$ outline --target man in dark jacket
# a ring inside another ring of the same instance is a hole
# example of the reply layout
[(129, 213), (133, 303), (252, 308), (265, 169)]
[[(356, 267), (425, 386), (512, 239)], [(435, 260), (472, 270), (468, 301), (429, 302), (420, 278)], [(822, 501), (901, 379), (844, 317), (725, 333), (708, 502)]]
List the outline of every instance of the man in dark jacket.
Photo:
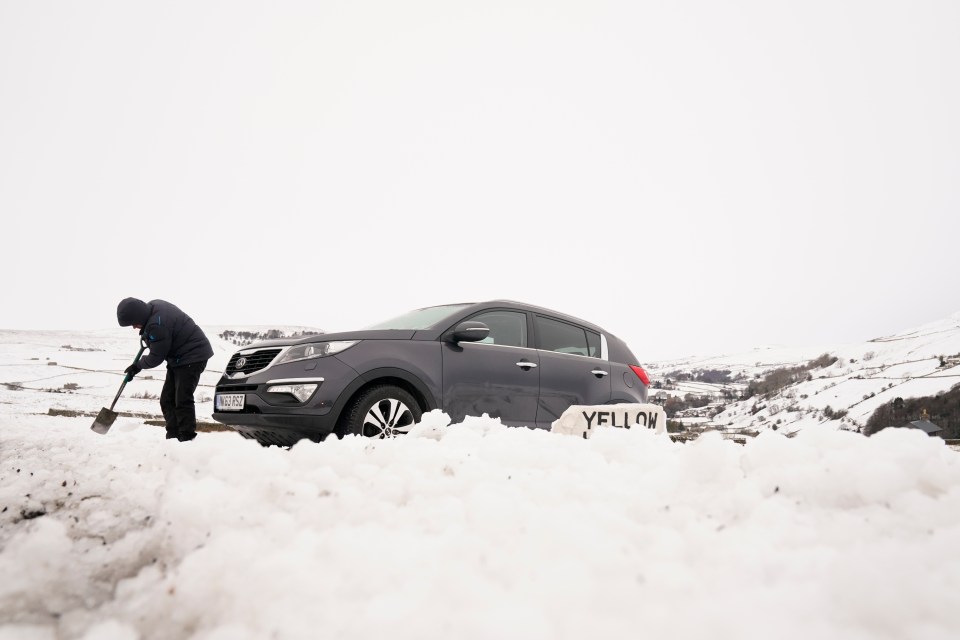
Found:
[(131, 326), (138, 330), (149, 351), (124, 371), (132, 378), (142, 370), (156, 367), (165, 360), (167, 364), (167, 372), (160, 398), (160, 404), (166, 425), (166, 439), (176, 438), (180, 441), (188, 441), (196, 437), (196, 422), (194, 396), (201, 374), (213, 352), (212, 346), (202, 330), (188, 315), (171, 303), (161, 300), (147, 302), (134, 298), (124, 298), (117, 307), (117, 318), (120, 326)]

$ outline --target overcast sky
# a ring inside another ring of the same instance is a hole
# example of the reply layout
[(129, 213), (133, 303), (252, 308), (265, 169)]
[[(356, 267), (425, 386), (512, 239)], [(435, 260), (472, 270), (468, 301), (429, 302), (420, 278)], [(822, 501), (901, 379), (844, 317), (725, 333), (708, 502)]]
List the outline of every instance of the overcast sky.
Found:
[(205, 324), (295, 324), (337, 330), (367, 325), (417, 306), (504, 297), (540, 304), (589, 319), (626, 339), (641, 360), (722, 352), (770, 343), (797, 345), (859, 341), (944, 317), (960, 309), (960, 36), (960, 2), (905, 1), (565, 2), (548, 1), (70, 2), (0, 0), (0, 175), (2, 328), (114, 327), (116, 303), (125, 296), (168, 299)]

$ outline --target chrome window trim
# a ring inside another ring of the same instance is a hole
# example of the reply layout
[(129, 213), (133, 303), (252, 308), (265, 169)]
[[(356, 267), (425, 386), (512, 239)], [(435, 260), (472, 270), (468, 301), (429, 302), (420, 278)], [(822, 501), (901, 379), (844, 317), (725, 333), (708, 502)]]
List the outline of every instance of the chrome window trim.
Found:
[(600, 360), (600, 358), (593, 356), (586, 355), (574, 353), (568, 353), (559, 351), (555, 351), (539, 349), (541, 353), (553, 354), (562, 356), (566, 356), (580, 358), (587, 358), (593, 360)]
[(473, 342), (460, 342), (459, 345), (461, 347), (471, 346), (494, 347), (505, 348), (520, 349), (532, 351), (540, 351), (540, 350), (528, 347), (522, 347), (510, 345), (506, 345), (493, 343)]
[(601, 353), (600, 357), (586, 355), (567, 353), (555, 351), (508, 345), (504, 345), (492, 343), (474, 342), (462, 342), (458, 345), (462, 347), (469, 345), (488, 347), (494, 347), (520, 349), (528, 350), (546, 353), (551, 353), (565, 356), (569, 356), (583, 358), (597, 359), (609, 362), (608, 344), (605, 334), (600, 333), (601, 343)]
[(321, 377), (312, 377), (310, 378), (296, 378), (276, 379), (267, 381), (265, 384), (270, 385), (297, 384), (318, 384), (323, 383), (325, 379)]

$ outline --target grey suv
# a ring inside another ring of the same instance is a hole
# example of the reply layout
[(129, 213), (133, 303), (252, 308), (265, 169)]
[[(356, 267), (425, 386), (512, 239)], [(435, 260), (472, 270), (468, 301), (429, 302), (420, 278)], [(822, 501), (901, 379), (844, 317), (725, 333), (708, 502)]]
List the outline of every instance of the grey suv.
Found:
[(263, 444), (290, 445), (303, 438), (319, 441), (332, 433), (384, 437), (408, 432), (424, 412), (440, 408), (456, 422), (486, 413), (508, 425), (547, 428), (571, 405), (646, 401), (649, 378), (625, 343), (596, 325), (550, 310), (512, 301), (453, 304), (419, 309), (364, 330), (257, 343), (233, 354), (216, 389), (214, 419)]

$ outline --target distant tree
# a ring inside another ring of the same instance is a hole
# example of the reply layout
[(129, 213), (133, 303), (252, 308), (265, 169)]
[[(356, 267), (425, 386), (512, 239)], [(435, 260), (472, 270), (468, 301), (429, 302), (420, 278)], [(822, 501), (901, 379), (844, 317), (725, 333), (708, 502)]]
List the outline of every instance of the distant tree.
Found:
[(706, 370), (696, 370), (694, 378), (696, 381), (713, 384), (726, 384), (732, 382), (730, 377), (731, 371), (729, 370), (724, 370), (708, 369)]
[(686, 431), (686, 428), (684, 424), (678, 421), (668, 420), (666, 425), (668, 433), (680, 433)]
[(710, 401), (709, 397), (691, 394), (687, 394), (684, 396), (684, 400), (687, 406), (693, 408), (699, 408), (707, 405)]
[(836, 362), (837, 358), (825, 353), (804, 365), (780, 368), (770, 371), (764, 376), (751, 381), (744, 392), (744, 398), (748, 399), (756, 395), (769, 398), (786, 387), (797, 383), (803, 380), (812, 381), (812, 375), (808, 373), (812, 369), (830, 366)]
[(838, 361), (838, 357), (832, 356), (828, 353), (824, 353), (817, 358), (811, 361), (807, 365), (807, 369), (824, 368), (831, 366)]
[(672, 418), (679, 412), (689, 407), (682, 398), (670, 395), (664, 403), (663, 408), (668, 418)]
[(828, 405), (823, 410), (823, 414), (828, 420), (843, 419), (847, 414), (847, 410), (836, 410), (832, 409), (832, 407)]
[(943, 429), (941, 436), (946, 439), (960, 438), (960, 384), (947, 391), (933, 396), (906, 399), (899, 397), (878, 407), (866, 422), (863, 432), (870, 436), (887, 427), (898, 427), (920, 418), (924, 410), (928, 411), (929, 420)]

